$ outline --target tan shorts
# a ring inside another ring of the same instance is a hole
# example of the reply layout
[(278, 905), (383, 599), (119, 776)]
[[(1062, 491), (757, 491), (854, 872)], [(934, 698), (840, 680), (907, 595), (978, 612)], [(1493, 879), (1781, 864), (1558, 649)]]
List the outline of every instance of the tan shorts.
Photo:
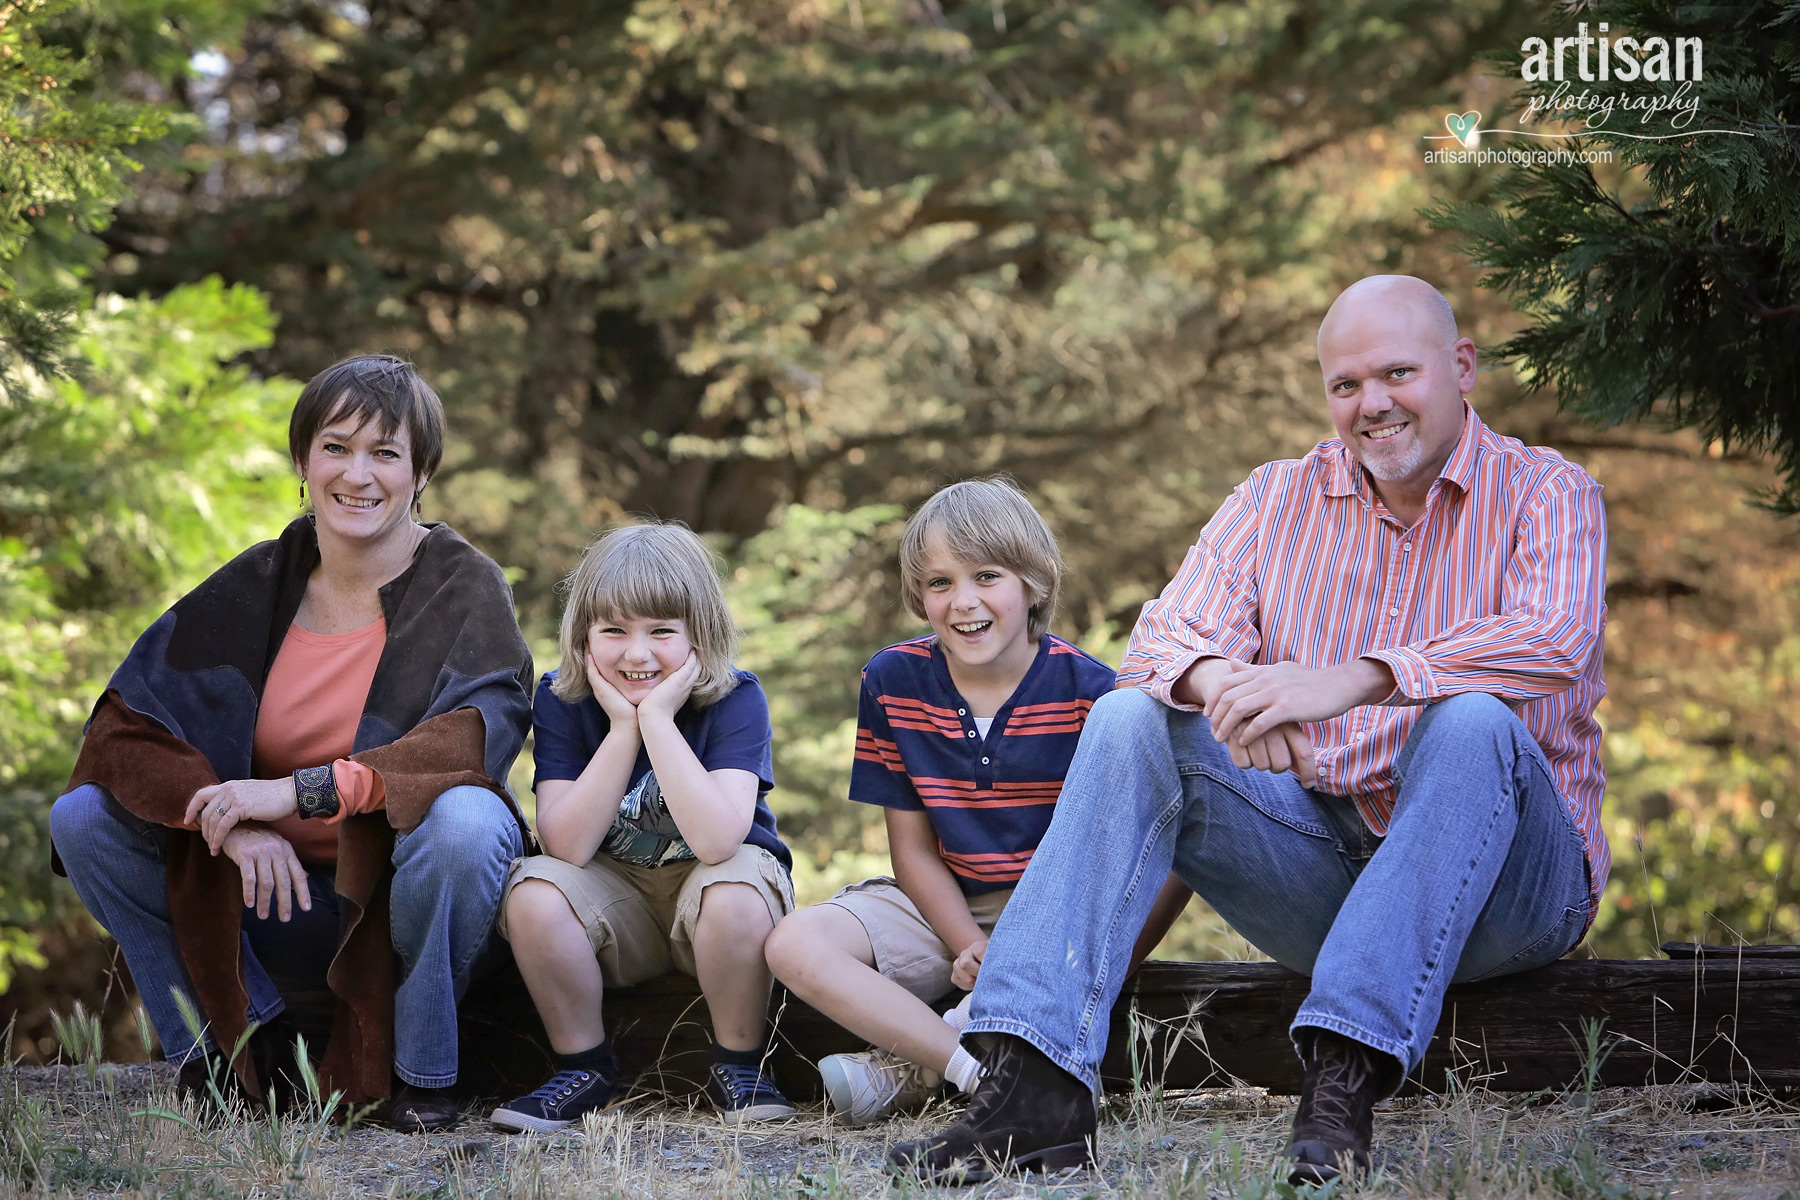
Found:
[[(870, 939), (877, 971), (928, 1004), (952, 991), (951, 973), (956, 954), (938, 936), (908, 896), (892, 877), (877, 877), (846, 887), (826, 902), (847, 910), (860, 921)], [(990, 934), (1013, 889), (1008, 888), (966, 898), (973, 918), (983, 934)]]
[[(677, 970), (691, 976), (696, 974), (692, 939), (704, 888), (717, 883), (744, 883), (758, 890), (774, 924), (796, 906), (790, 878), (775, 857), (766, 850), (745, 843), (729, 861), (710, 865), (693, 860), (650, 868), (628, 865), (601, 853), (583, 867), (543, 854), (514, 862), (506, 883), (507, 894), (526, 878), (546, 881), (560, 890), (582, 923), (608, 986), (627, 986)], [(496, 928), (502, 937), (508, 936), (504, 901)]]

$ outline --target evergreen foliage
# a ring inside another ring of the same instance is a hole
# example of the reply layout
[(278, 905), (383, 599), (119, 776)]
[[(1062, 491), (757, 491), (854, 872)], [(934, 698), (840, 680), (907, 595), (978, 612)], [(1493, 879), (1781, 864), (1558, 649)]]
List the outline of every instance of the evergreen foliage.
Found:
[[(1583, 138), (1583, 145), (1610, 148), (1622, 169), (1600, 174), (1585, 164), (1516, 167), (1496, 188), (1492, 204), (1468, 203), (1438, 211), (1437, 223), (1460, 233), (1468, 256), (1487, 271), (1482, 285), (1503, 290), (1531, 321), (1500, 348), (1534, 388), (1553, 388), (1565, 410), (1604, 425), (1643, 420), (1692, 429), (1725, 448), (1770, 452), (1783, 478), (1766, 498), (1781, 511), (1800, 512), (1800, 3), (1788, 0), (1699, 7), (1670, 0), (1600, 0), (1577, 14), (1594, 27), (1606, 21), (1614, 34), (1702, 38), (1705, 68), (1701, 80), (1574, 85), (1640, 97), (1682, 95), (1698, 104), (1693, 119), (1674, 126), (1666, 113), (1642, 122), (1622, 111)], [(1552, 85), (1524, 84), (1518, 95), (1521, 108)], [(1685, 130), (1726, 130), (1647, 141), (1634, 136)], [(1520, 57), (1502, 60), (1515, 71)]]
[(44, 813), (68, 776), (88, 707), (131, 641), (167, 603), (249, 542), (277, 530), (293, 503), (284, 451), (286, 415), (296, 389), (288, 380), (256, 380), (236, 359), (271, 342), (275, 318), (252, 288), (210, 278), (139, 298), (92, 294), (87, 281), (103, 250), (98, 240), (136, 165), (124, 148), (167, 133), (173, 123), (160, 106), (109, 91), (99, 69), (122, 54), (136, 63), (186, 64), (177, 17), (189, 31), (210, 12), (195, 4), (142, 4), (112, 15), (57, 0), (0, 0), (0, 396), (0, 699), (0, 992), (19, 963), (42, 967), (41, 938), (80, 918), (50, 880)]
[(76, 6), (76, 0), (0, 0), (0, 385), (11, 391), (21, 385), (21, 367), (44, 375), (63, 372), (62, 348), (70, 336), (83, 293), (69, 268), (66, 242), (104, 227), (124, 193), (125, 177), (138, 167), (123, 149), (167, 132), (165, 115), (143, 104), (98, 98), (82, 89), (88, 63), (44, 38), (46, 29)]
[(229, 362), (271, 340), (272, 320), (266, 304), (253, 290), (212, 280), (180, 288), (161, 299), (104, 297), (78, 315), (65, 353), (77, 377), (34, 381), (0, 411), (0, 644), (8, 648), (0, 667), (0, 991), (10, 976), (9, 957), (34, 961), (35, 930), (51, 913), (45, 814), (73, 764), (80, 728), (99, 689), (138, 633), (170, 601), (251, 541), (273, 534), (293, 508), (292, 476), (281, 449), (296, 388), (287, 380), (257, 381)]
[(133, 270), (114, 286), (154, 291), (214, 271), (270, 294), (283, 334), (261, 364), (301, 377), (346, 352), (387, 348), (412, 356), (443, 390), (458, 437), (435, 492), (459, 526), (506, 543), (528, 618), (544, 619), (556, 580), (596, 526), (623, 511), (654, 512), (736, 540), (759, 534), (793, 501), (826, 511), (918, 500), (949, 477), (1004, 465), (1034, 488), (1077, 462), (1117, 486), (1050, 496), (1053, 520), (1120, 531), (1091, 574), (1117, 581), (1073, 597), (1084, 623), (1122, 620), (1177, 561), (1166, 532), (1195, 527), (1245, 460), (1305, 446), (1324, 426), (1310, 394), (1294, 396), (1289, 361), (1312, 337), (1310, 313), (1350, 277), (1405, 260), (1424, 193), (1386, 134), (1401, 114), (1438, 97), (1479, 51), (1518, 35), (1530, 11), (1523, 1), (1185, 4), (875, 0), (650, 0), (279, 2), (247, 27), (240, 56), (193, 98), (218, 129), (200, 170), (152, 178), (107, 237)]

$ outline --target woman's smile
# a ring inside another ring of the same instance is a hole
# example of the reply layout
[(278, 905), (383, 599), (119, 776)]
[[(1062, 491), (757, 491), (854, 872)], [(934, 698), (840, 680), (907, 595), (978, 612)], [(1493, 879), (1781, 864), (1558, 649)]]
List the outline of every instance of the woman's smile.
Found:
[(420, 482), (414, 476), (409, 438), (403, 427), (384, 435), (377, 421), (367, 419), (353, 426), (347, 419), (324, 424), (316, 435), (302, 471), (322, 533), (366, 543), (380, 540), (409, 525), (412, 500)]

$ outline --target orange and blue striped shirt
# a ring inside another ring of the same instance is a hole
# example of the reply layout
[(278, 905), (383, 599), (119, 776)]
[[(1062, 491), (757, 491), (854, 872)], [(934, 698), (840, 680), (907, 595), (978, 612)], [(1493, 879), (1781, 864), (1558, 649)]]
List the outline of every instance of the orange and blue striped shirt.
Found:
[(1304, 458), (1266, 463), (1235, 489), (1207, 524), (1174, 579), (1140, 614), (1120, 671), (1120, 685), (1139, 685), (1173, 708), (1172, 687), (1199, 658), (1219, 655), (1257, 663), (1291, 661), (1317, 669), (1368, 656), (1388, 664), (1399, 686), (1388, 701), (1305, 726), (1315, 749), (1320, 792), (1352, 798), (1372, 831), (1385, 833), (1399, 790), (1394, 764), (1424, 704), (1466, 691), (1488, 693), (1510, 704), (1545, 752), (1556, 785), (1583, 841), (1592, 895), (1597, 901), (1611, 864), (1600, 816), (1605, 784), (1595, 710), (1606, 691), (1602, 671), (1606, 537), (1601, 487), (1590, 475), (1555, 452), (1498, 435), (1466, 408), (1465, 429), (1415, 525), (1406, 528), (1387, 510), (1349, 450), (1336, 437), (1322, 442)]
[(1048, 826), (1092, 702), (1114, 688), (1115, 673), (1100, 661), (1053, 635), (1044, 635), (1030, 668), (982, 737), (967, 702), (957, 690), (935, 635), (901, 643), (880, 651), (863, 670), (850, 798), (860, 802), (927, 813), (942, 858), (967, 896), (1011, 886), (1019, 879)]

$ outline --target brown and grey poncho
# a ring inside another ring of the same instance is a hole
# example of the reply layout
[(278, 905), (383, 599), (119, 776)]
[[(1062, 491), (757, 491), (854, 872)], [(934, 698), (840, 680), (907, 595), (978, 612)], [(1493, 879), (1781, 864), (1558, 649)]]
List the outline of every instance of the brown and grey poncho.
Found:
[[(342, 938), (327, 979), (338, 1006), (321, 1067), (321, 1082), (355, 1103), (387, 1096), (392, 1062), (394, 961), (388, 930), (388, 891), (394, 835), (416, 827), (439, 794), (463, 783), (486, 787), (508, 806), (530, 843), (525, 821), (503, 783), (528, 729), (532, 661), (516, 621), (511, 592), (499, 567), (444, 524), (430, 525), (410, 568), (379, 590), (388, 635), (357, 731), (352, 759), (379, 772), (385, 788), (386, 811), (349, 816), (340, 824), (336, 886), (345, 916)], [(139, 818), (178, 827), (194, 790), (220, 781), (251, 777), (252, 744), (264, 682), (320, 558), (311, 515), (294, 520), (277, 540), (258, 544), (228, 563), (174, 605), (139, 638), (94, 709), (69, 787), (97, 783)], [(247, 995), (240, 962), (241, 882), (232, 860), (210, 854), (199, 833), (175, 829), (166, 865), (171, 912), (183, 958), (218, 1046), (232, 1047), (246, 1027)], [(261, 1092), (245, 1061), (237, 1069), (253, 1095)]]

